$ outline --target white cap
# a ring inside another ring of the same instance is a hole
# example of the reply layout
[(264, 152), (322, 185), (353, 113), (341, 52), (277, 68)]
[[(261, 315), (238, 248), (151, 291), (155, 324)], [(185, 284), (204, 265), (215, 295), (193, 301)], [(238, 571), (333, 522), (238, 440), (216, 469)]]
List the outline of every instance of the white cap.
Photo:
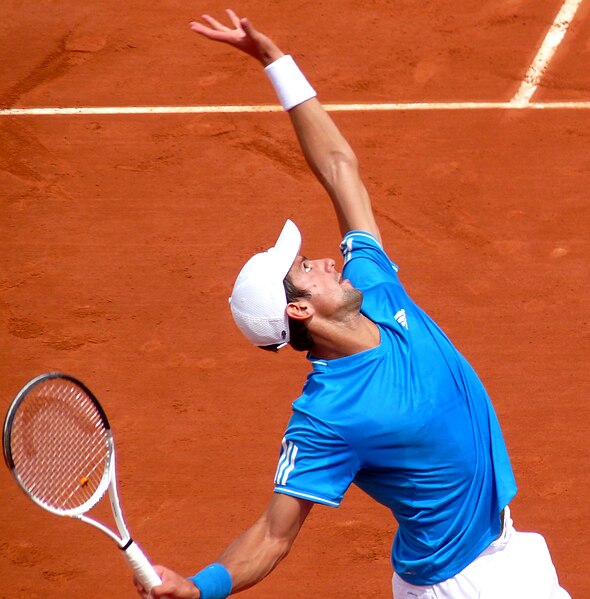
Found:
[(257, 346), (264, 346), (277, 344), (282, 345), (287, 344), (290, 340), (288, 317), (286, 313), (287, 301), (283, 281), (299, 253), (301, 245), (301, 234), (297, 227), (291, 220), (287, 220), (274, 247), (264, 252), (254, 255), (243, 267), (236, 280), (229, 302), (235, 322), (247, 339)]

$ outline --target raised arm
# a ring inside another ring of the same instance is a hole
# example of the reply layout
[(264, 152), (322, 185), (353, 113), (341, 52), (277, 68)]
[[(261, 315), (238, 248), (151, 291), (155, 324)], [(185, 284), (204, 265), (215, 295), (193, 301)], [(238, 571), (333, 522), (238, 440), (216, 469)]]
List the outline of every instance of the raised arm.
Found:
[(362, 230), (370, 232), (381, 242), (380, 233), (374, 215), (369, 195), (360, 176), (358, 161), (356, 155), (331, 118), (315, 97), (289, 110), (289, 114), (305, 157), (310, 167), (331, 198), (338, 220), (342, 236), (351, 230)]
[[(364, 230), (373, 233), (380, 241), (380, 234), (375, 219), (368, 193), (361, 179), (356, 155), (329, 115), (317, 99), (308, 95), (302, 102), (288, 107), (290, 117), (304, 155), (312, 171), (329, 194), (335, 209), (342, 234), (354, 229)], [(209, 39), (223, 42), (233, 46), (257, 59), (264, 67), (268, 67), (285, 56), (278, 46), (267, 36), (257, 31), (247, 19), (239, 17), (229, 9), (227, 13), (232, 26), (228, 27), (208, 15), (202, 15), (204, 23), (192, 22), (190, 28)], [(298, 81), (295, 87), (303, 85), (307, 83), (296, 67), (290, 71)], [(291, 83), (283, 77), (283, 89)], [(288, 96), (291, 90), (286, 89)]]

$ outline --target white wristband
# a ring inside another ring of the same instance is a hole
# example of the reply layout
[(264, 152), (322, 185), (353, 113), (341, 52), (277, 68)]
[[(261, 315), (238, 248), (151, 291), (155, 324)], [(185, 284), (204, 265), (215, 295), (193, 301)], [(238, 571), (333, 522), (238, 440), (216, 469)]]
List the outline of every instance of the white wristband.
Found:
[(280, 102), (283, 108), (288, 111), (309, 99), (316, 96), (316, 93), (290, 55), (285, 55), (265, 67), (265, 72), (273, 86)]

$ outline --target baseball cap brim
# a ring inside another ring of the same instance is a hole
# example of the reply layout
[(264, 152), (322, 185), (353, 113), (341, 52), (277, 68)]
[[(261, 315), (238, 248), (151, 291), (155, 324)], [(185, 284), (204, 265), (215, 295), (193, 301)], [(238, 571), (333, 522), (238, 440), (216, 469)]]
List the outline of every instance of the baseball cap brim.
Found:
[(299, 230), (293, 221), (287, 219), (274, 247), (268, 250), (276, 255), (277, 266), (282, 273), (283, 280), (299, 253), (301, 245), (301, 235)]
[(291, 220), (287, 220), (274, 246), (268, 250), (255, 255), (245, 264), (237, 278), (230, 299), (231, 312), (237, 325), (245, 336), (253, 343), (258, 346), (279, 345), (289, 343), (289, 327), (286, 312), (287, 301), (284, 288), (283, 281), (299, 253), (301, 245), (301, 235), (298, 228)]

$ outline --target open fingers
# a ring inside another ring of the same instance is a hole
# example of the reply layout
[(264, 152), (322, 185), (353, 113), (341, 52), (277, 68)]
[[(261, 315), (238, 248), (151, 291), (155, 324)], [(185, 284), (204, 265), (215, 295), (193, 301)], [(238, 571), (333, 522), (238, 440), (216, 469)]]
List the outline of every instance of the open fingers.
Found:
[(229, 27), (207, 14), (202, 15), (201, 18), (206, 24), (198, 21), (193, 21), (189, 24), (192, 30), (210, 39), (224, 42), (236, 45), (244, 38), (244, 30), (238, 17), (232, 10), (228, 9), (227, 13), (234, 27)]
[(241, 23), (240, 19), (232, 9), (226, 9), (226, 13), (227, 13), (232, 23), (236, 29), (242, 29)]
[(230, 28), (226, 26), (219, 21), (209, 15), (205, 14), (203, 16), (202, 14), (202, 19), (208, 23), (211, 27), (217, 31), (230, 31)]
[(209, 26), (197, 21), (192, 21), (190, 24), (190, 28), (194, 31), (212, 40), (227, 42), (230, 42), (229, 38), (234, 34), (234, 30), (228, 28), (211, 17), (203, 15), (203, 20), (206, 20)]
[(208, 14), (203, 14), (200, 21), (191, 21), (190, 28), (197, 33), (211, 40), (227, 43), (259, 60), (266, 56), (269, 48), (276, 50), (276, 48), (270, 40), (256, 31), (251, 24), (248, 19), (239, 17), (233, 10), (227, 8), (226, 13), (231, 25), (227, 26), (221, 22)]

